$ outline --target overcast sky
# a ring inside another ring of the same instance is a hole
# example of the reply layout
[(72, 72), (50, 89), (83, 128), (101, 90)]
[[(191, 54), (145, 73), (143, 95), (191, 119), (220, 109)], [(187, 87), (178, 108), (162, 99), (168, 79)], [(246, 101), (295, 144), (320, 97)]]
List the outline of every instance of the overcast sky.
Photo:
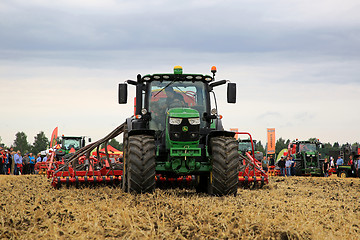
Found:
[(226, 104), (225, 85), (215, 89), (225, 129), (234, 128), (252, 133), (254, 139), (266, 141), (266, 128), (276, 128), (276, 138), (295, 139), (319, 138), (323, 142), (360, 142), (360, 2), (356, 0), (244, 0), (158, 1), (72, 0), (55, 1), (37, 0), (0, 0), (0, 100), (1, 108), (0, 135), (2, 142), (9, 146), (14, 142), (16, 132), (22, 131), (26, 133), (29, 142), (33, 143), (35, 135), (43, 130), (49, 139), (53, 128), (59, 126), (59, 134), (91, 136), (94, 142), (106, 135), (133, 113), (131, 103), (126, 106), (117, 104), (117, 84), (128, 79), (135, 79), (137, 74), (171, 72), (175, 65), (183, 65), (184, 72), (209, 74), (212, 65), (218, 68), (217, 79), (229, 79), (237, 84), (237, 104)]

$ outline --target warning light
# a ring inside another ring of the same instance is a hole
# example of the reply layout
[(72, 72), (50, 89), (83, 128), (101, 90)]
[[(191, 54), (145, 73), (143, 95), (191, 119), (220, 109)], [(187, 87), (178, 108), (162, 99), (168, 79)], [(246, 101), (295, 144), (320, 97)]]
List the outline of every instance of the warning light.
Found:
[(214, 75), (217, 71), (216, 66), (212, 66), (211, 69), (211, 71)]
[(182, 74), (183, 72), (183, 68), (180, 66), (175, 66), (174, 69), (174, 74)]

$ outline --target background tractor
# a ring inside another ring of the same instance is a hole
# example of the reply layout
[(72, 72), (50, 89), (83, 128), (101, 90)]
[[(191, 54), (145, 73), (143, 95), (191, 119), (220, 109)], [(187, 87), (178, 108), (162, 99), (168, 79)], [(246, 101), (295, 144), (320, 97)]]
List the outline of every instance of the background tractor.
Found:
[(256, 146), (256, 140), (252, 140), (253, 144), (251, 144), (251, 140), (249, 139), (240, 139), (239, 137), (238, 142), (238, 151), (243, 155), (245, 155), (246, 152), (250, 152), (248, 153), (252, 154), (252, 147), (254, 147), (254, 155), (256, 159), (257, 160), (261, 162), (263, 158), (263, 153), (259, 151), (257, 151)]
[(320, 159), (319, 148), (321, 148), (321, 144), (319, 140), (309, 141), (300, 141), (296, 140), (289, 144), (288, 149), (288, 155), (291, 155), (295, 157), (295, 175), (299, 176), (306, 175), (323, 176), (322, 165), (324, 160)]
[(127, 119), (124, 128), (123, 142), (124, 146), (124, 169), (122, 179), (122, 186), (124, 191), (140, 193), (154, 191), (156, 184), (156, 179), (174, 179), (186, 181), (190, 178), (194, 178), (197, 191), (218, 195), (236, 194), (238, 182), (238, 143), (234, 137), (235, 133), (224, 130), (216, 104), (211, 106), (211, 98), (215, 98), (213, 88), (227, 83), (227, 103), (236, 103), (236, 85), (226, 80), (215, 81), (216, 67), (212, 68), (212, 76), (199, 74), (184, 74), (181, 67), (175, 67), (173, 73), (145, 75), (145, 76), (138, 75), (136, 81), (130, 79), (123, 84), (119, 84), (119, 104), (127, 104), (127, 84), (136, 86), (135, 115)]
[[(65, 136), (63, 135), (57, 139), (58, 146), (61, 147), (56, 149), (56, 155), (57, 160), (61, 160), (61, 158), (68, 154), (70, 154), (74, 153), (80, 149), (86, 146), (86, 137), (84, 136)], [(88, 138), (88, 142), (91, 142), (91, 138)]]
[[(343, 146), (337, 151), (330, 151), (330, 155), (334, 157), (335, 161), (335, 162), (339, 155), (344, 161), (344, 164), (337, 167), (336, 172), (337, 176), (342, 178), (349, 177), (359, 177), (358, 173), (357, 173), (355, 164), (354, 163), (357, 159), (360, 154), (360, 147), (358, 144), (352, 145), (348, 144), (341, 145)], [(353, 161), (351, 163), (351, 157)]]

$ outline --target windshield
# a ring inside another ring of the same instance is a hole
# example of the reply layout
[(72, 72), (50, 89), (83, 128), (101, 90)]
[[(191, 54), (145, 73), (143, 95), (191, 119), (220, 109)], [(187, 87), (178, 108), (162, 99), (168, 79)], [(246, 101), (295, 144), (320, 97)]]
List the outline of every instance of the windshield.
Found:
[[(200, 113), (200, 119), (206, 110), (207, 103), (206, 92), (205, 84), (203, 82), (181, 81), (154, 81), (150, 83), (150, 88), (151, 94), (148, 95), (149, 109), (151, 113), (152, 119), (150, 122), (150, 129), (159, 130), (163, 130), (165, 127), (165, 114), (168, 109), (173, 108), (191, 108), (196, 110)], [(201, 126), (204, 126), (204, 121), (201, 121)]]
[(79, 143), (81, 143), (81, 139), (63, 139), (63, 148), (67, 149), (68, 150), (72, 148), (76, 149), (74, 150), (80, 149), (81, 144)]
[(316, 150), (316, 144), (308, 143), (304, 144), (306, 143), (301, 143), (299, 146), (299, 151), (302, 152), (315, 152)]
[(238, 150), (242, 152), (251, 151), (252, 151), (252, 149), (251, 142), (239, 142)]

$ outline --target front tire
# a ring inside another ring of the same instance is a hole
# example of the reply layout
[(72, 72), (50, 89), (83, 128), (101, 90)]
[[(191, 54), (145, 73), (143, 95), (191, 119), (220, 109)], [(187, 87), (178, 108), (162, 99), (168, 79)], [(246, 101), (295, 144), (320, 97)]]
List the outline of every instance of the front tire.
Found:
[(144, 135), (138, 135), (129, 137), (127, 159), (126, 168), (127, 192), (133, 192), (138, 193), (153, 192), (155, 188), (156, 181), (155, 180), (155, 165), (156, 167), (155, 158), (155, 150), (156, 150), (154, 138), (150, 136)]
[(213, 168), (210, 174), (209, 194), (221, 196), (226, 195), (236, 195), (237, 191), (239, 169), (238, 167), (239, 163), (238, 152), (238, 144), (235, 138), (227, 137), (213, 137), (210, 142), (212, 165)]
[(346, 171), (342, 170), (339, 174), (339, 177), (342, 178), (347, 178), (348, 176), (346, 175), (348, 175)]

